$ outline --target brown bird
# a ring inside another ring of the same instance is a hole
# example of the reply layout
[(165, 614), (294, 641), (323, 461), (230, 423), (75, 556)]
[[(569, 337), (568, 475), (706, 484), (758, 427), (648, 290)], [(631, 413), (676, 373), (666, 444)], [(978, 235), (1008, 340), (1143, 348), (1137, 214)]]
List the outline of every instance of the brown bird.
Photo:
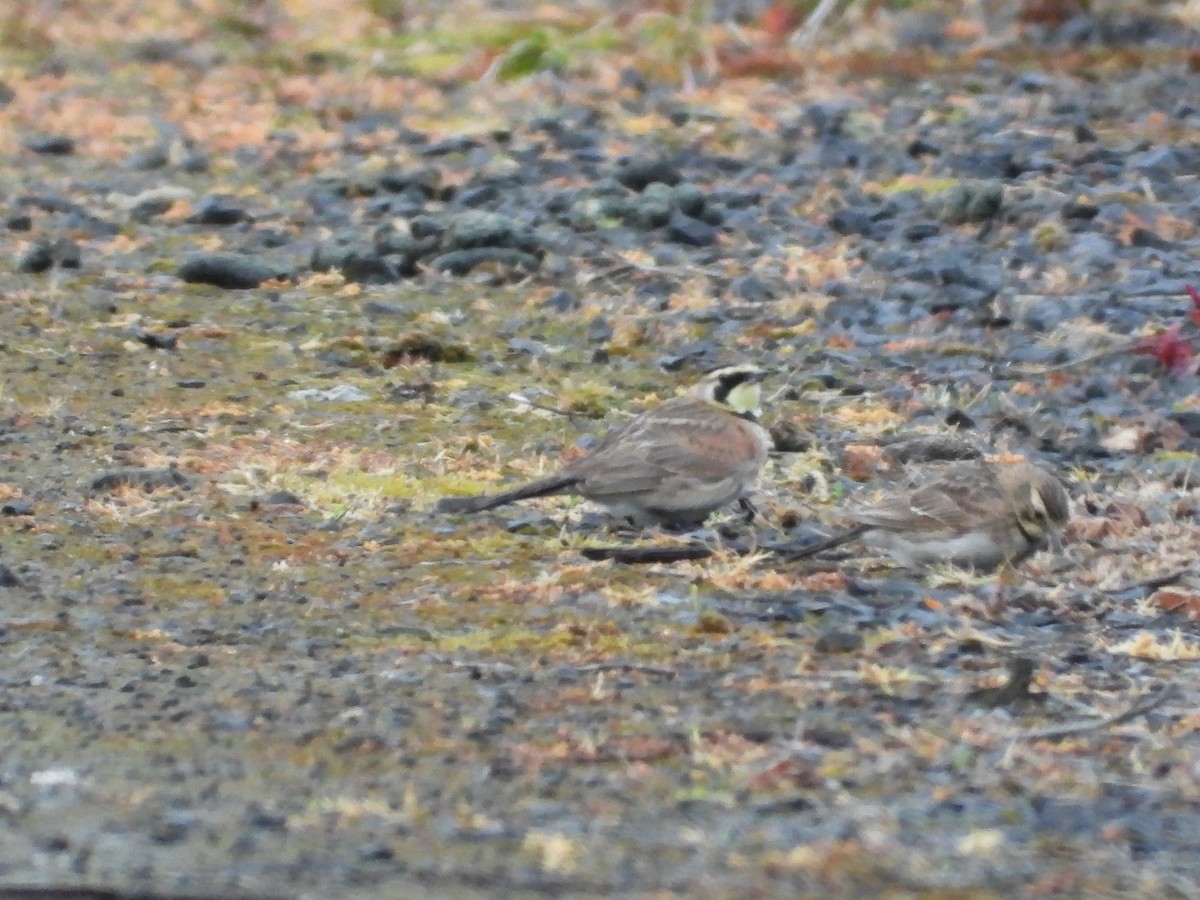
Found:
[(592, 453), (571, 463), (557, 473), (501, 493), (445, 498), (437, 504), (437, 513), (476, 513), (530, 498), (568, 494), (578, 495), (608, 507), (611, 513), (641, 526), (658, 524), (685, 528), (700, 524), (716, 509), (742, 499), (756, 482), (773, 442), (760, 423), (761, 382), (768, 373), (756, 365), (740, 364), (712, 370), (687, 393), (663, 402), (609, 433)]
[(858, 523), (845, 532), (788, 555), (792, 559), (811, 556), (857, 539), (887, 552), (902, 565), (911, 569), (941, 563), (982, 570), (1016, 565), (1037, 550), (1047, 538), (1062, 529), (1069, 517), (1069, 499), (1063, 484), (1050, 471), (1030, 463), (996, 464), (974, 459), (940, 467), (937, 475), (875, 505), (852, 512), (848, 517)]

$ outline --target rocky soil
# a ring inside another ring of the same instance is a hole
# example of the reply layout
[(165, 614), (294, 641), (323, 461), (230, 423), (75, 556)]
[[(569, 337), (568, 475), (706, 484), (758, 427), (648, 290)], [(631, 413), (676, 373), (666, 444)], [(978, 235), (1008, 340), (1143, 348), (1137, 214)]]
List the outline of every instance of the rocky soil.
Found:
[[(526, 12), (456, 3), (434, 13), (374, 4), (196, 4), (184, 20), (165, 3), (28, 3), (0, 32), (0, 448), (6, 468), (0, 487), (0, 897), (683, 896), (1195, 896), (1200, 890), (1200, 579), (1200, 383), (1195, 355), (1200, 288), (1200, 33), (1173, 8), (980, 22), (941, 11), (846, 13), (807, 51), (785, 45), (758, 9), (719, 9), (714, 20), (578, 3)], [(778, 442), (748, 526), (731, 512), (695, 536), (616, 532), (598, 509), (559, 497), (468, 518), (434, 515), (436, 499), (542, 475), (710, 366), (748, 358), (775, 368), (766, 418)], [(1065, 539), (1027, 563), (996, 608), (994, 579), (959, 571), (906, 572), (863, 549), (790, 564), (763, 547), (806, 544), (838, 525), (839, 512), (935, 459), (979, 453), (1026, 456), (1058, 469), (1074, 499)], [(599, 546), (675, 548), (689, 541), (710, 549), (708, 559), (629, 565), (585, 558)]]

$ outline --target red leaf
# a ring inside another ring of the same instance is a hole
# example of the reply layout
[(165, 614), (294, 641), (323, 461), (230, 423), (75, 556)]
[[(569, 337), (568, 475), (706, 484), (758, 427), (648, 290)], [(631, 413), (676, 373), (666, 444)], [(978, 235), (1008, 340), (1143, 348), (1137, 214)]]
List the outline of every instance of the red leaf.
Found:
[(1176, 322), (1165, 331), (1138, 341), (1131, 350), (1136, 353), (1153, 356), (1174, 373), (1181, 374), (1191, 371), (1194, 367), (1195, 351), (1190, 341), (1181, 336), (1182, 322)]
[(761, 15), (760, 23), (770, 38), (777, 42), (782, 42), (800, 23), (799, 10), (792, 4), (780, 2), (776, 2), (769, 5)]
[(1186, 284), (1185, 288), (1192, 301), (1195, 308), (1189, 312), (1190, 318), (1196, 323), (1200, 324), (1200, 291), (1190, 284)]

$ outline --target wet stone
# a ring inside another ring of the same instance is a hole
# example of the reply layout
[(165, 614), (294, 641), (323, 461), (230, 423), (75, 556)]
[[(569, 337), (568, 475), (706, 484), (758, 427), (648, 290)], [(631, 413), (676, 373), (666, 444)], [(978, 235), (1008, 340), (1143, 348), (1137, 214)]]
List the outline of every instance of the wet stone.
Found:
[(681, 181), (681, 175), (674, 165), (662, 159), (644, 158), (629, 158), (620, 160), (614, 175), (620, 184), (633, 191), (642, 192), (650, 185), (657, 182), (666, 185), (675, 185)]
[(233, 203), (227, 198), (216, 195), (210, 195), (200, 199), (195, 206), (195, 211), (188, 221), (194, 224), (216, 226), (229, 226), (244, 220), (249, 217), (243, 208)]
[(21, 253), (16, 262), (16, 270), (20, 272), (35, 274), (47, 271), (53, 267), (54, 259), (52, 248), (49, 242), (39, 241), (30, 245)]
[(56, 156), (66, 156), (75, 153), (75, 143), (70, 137), (63, 135), (44, 135), (31, 138), (24, 142), (25, 148), (36, 154)]
[(692, 218), (677, 210), (670, 217), (667, 228), (669, 238), (683, 244), (694, 247), (708, 246), (716, 242), (719, 233), (717, 229), (702, 221)]
[(259, 259), (241, 254), (229, 253), (200, 253), (188, 257), (180, 267), (176, 275), (185, 282), (206, 284), (225, 289), (240, 290), (255, 288), (266, 281), (280, 277), (282, 273)]

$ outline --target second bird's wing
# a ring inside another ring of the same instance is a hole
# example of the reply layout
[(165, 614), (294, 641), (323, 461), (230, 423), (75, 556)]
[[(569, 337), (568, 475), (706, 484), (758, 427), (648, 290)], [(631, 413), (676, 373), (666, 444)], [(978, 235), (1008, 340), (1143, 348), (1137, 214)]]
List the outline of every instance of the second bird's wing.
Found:
[(943, 531), (958, 532), (967, 530), (993, 518), (997, 509), (1005, 506), (1006, 498), (992, 468), (983, 462), (951, 465), (942, 476), (918, 485), (910, 490), (885, 499), (879, 503), (856, 511), (852, 516), (855, 521), (874, 527), (893, 530), (935, 533)]

